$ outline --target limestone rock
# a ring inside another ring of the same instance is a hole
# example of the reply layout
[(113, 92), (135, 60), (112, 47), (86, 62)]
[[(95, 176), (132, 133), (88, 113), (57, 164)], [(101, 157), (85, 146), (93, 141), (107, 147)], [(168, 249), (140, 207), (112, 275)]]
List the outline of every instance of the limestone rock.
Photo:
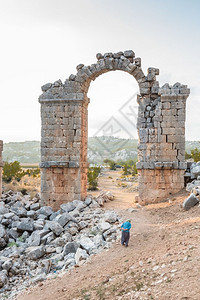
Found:
[(85, 203), (88, 207), (92, 202), (92, 196), (90, 196), (88, 195), (85, 200)]
[(99, 230), (102, 232), (103, 232), (111, 228), (111, 227), (110, 223), (103, 221), (101, 221), (98, 225)]
[(76, 242), (70, 242), (66, 244), (63, 251), (63, 256), (65, 256), (69, 254), (70, 253), (76, 253), (77, 250), (79, 246), (78, 245)]
[(44, 256), (45, 252), (44, 246), (38, 246), (34, 247), (30, 247), (26, 249), (26, 253), (28, 258), (34, 260), (38, 259)]
[(78, 248), (75, 255), (75, 261), (77, 265), (80, 261), (85, 260), (89, 257), (89, 256), (86, 251), (80, 248)]
[(8, 279), (7, 276), (7, 271), (1, 271), (0, 274), (0, 288), (1, 288), (6, 284)]
[(52, 208), (49, 206), (44, 206), (39, 209), (39, 214), (40, 214), (44, 215), (48, 217), (54, 212)]
[(34, 203), (30, 205), (30, 210), (34, 210), (35, 211), (39, 209), (40, 208), (40, 204), (38, 203)]
[(51, 221), (49, 224), (49, 227), (53, 233), (54, 233), (58, 236), (62, 233), (64, 229), (63, 228), (59, 223), (55, 221)]
[(33, 223), (31, 219), (27, 219), (25, 220), (21, 222), (20, 221), (17, 227), (17, 231), (19, 232), (23, 232), (25, 231), (32, 232), (34, 230)]
[(199, 203), (199, 201), (197, 197), (192, 193), (188, 198), (184, 200), (183, 204), (183, 208), (186, 210), (188, 210), (192, 207)]
[(69, 212), (75, 209), (76, 207), (74, 203), (70, 202), (63, 204), (60, 206), (62, 212), (64, 213), (65, 212)]
[(90, 251), (94, 248), (95, 248), (95, 245), (93, 241), (88, 237), (86, 236), (82, 236), (84, 237), (81, 237), (80, 241), (79, 241), (82, 248), (83, 248), (89, 252)]
[[(70, 221), (74, 218), (68, 213), (66, 212), (62, 214), (59, 214), (54, 220), (56, 221), (63, 227)], [(74, 219), (76, 222), (78, 221)]]
[(40, 244), (41, 237), (40, 236), (38, 233), (38, 231), (34, 231), (29, 238), (28, 242), (29, 246), (39, 246)]
[(124, 56), (128, 58), (134, 58), (135, 57), (135, 53), (131, 50), (128, 50), (124, 51)]
[(7, 245), (8, 241), (9, 238), (4, 226), (1, 224), (0, 225), (0, 250), (2, 249)]
[(118, 219), (117, 214), (113, 211), (107, 211), (105, 214), (104, 220), (109, 223), (115, 223), (117, 220)]

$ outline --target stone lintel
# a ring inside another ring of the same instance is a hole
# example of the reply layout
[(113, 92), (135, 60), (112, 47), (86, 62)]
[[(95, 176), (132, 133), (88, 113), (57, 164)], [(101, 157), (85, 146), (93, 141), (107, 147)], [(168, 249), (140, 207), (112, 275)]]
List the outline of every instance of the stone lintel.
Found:
[(73, 161), (68, 161), (64, 162), (58, 161), (48, 161), (46, 162), (41, 162), (40, 164), (40, 168), (53, 168), (51, 167), (60, 168), (58, 167), (62, 168), (64, 167), (67, 168), (79, 168), (79, 162)]

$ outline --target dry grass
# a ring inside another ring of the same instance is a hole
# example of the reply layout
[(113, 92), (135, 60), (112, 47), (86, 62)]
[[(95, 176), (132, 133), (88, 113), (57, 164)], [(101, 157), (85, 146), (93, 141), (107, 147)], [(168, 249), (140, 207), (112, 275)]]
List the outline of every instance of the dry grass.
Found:
[(15, 192), (20, 192), (24, 190), (26, 190), (31, 196), (32, 197), (36, 194), (34, 193), (40, 192), (40, 175), (37, 175), (36, 177), (25, 175), (19, 182), (15, 180), (14, 180), (9, 183), (7, 183), (3, 182), (3, 192), (7, 192), (7, 191), (11, 190)]

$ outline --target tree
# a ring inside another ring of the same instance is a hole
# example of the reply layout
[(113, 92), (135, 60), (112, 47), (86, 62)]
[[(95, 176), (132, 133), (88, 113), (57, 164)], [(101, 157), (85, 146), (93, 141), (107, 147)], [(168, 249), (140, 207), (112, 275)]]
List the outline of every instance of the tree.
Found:
[(20, 180), (25, 174), (21, 167), (19, 162), (17, 161), (15, 161), (10, 163), (6, 162), (5, 163), (3, 169), (3, 177), (2, 175), (3, 181), (7, 182), (11, 182), (12, 179), (16, 179), (17, 181), (21, 181)]
[(126, 175), (130, 174), (128, 170), (128, 168), (127, 164), (125, 164), (123, 170), (123, 175)]
[(103, 162), (109, 165), (109, 169), (112, 170), (116, 170), (116, 163), (112, 160), (108, 159), (104, 159), (104, 161)]

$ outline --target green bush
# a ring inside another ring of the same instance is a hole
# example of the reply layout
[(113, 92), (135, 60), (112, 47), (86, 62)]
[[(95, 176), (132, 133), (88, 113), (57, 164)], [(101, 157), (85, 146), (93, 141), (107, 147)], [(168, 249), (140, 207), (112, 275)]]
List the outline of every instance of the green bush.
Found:
[(18, 181), (22, 180), (21, 179), (25, 174), (25, 173), (22, 169), (19, 162), (17, 161), (15, 161), (10, 163), (6, 162), (5, 163), (3, 169), (3, 175), (2, 177), (4, 182), (11, 182), (12, 179), (14, 179)]
[(194, 162), (196, 162), (200, 161), (200, 150), (198, 148), (194, 148), (196, 149), (191, 150), (191, 156), (194, 160)]
[(106, 158), (103, 162), (108, 165), (109, 165), (109, 169), (112, 170), (116, 170), (116, 164), (113, 160), (107, 159)]
[(191, 158), (195, 161), (193, 162), (197, 162), (200, 161), (200, 150), (197, 148), (194, 149), (193, 150), (192, 148), (191, 153), (185, 152), (185, 159), (191, 159)]
[(101, 169), (101, 167), (90, 167), (88, 170), (88, 190), (97, 190), (98, 182), (98, 177), (100, 173)]
[(28, 169), (25, 171), (25, 175), (31, 176), (35, 177), (40, 174), (40, 168), (30, 168), (32, 169)]

